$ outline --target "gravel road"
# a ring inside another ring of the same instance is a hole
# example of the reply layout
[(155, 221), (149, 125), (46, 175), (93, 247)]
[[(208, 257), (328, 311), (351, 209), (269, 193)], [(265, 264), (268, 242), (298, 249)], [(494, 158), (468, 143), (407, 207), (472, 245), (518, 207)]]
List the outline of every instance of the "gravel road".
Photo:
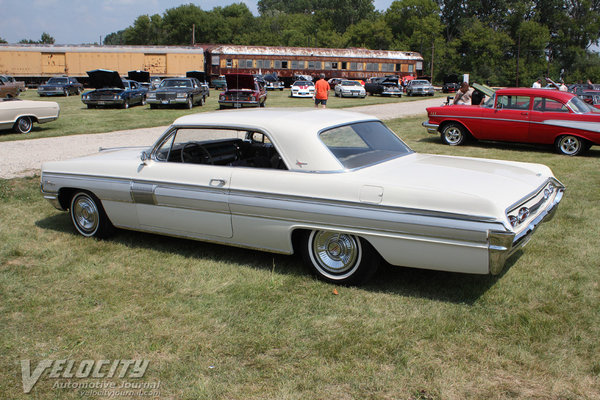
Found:
[[(31, 176), (39, 173), (41, 164), (46, 161), (61, 160), (96, 153), (100, 147), (150, 146), (167, 127), (158, 127), (138, 129), (96, 134), (77, 135), (6, 142), (0, 143), (0, 178), (7, 179), (18, 177)], [(355, 107), (346, 109), (348, 110), (365, 113), (384, 120), (425, 114), (427, 107), (441, 105), (444, 99), (436, 98), (431, 99), (389, 104)]]

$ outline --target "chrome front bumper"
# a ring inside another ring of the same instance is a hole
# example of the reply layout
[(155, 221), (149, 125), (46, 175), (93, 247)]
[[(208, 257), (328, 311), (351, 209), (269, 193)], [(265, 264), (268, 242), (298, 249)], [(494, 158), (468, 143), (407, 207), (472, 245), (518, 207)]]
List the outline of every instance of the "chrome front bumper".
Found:
[(431, 134), (437, 134), (438, 132), (439, 125), (437, 124), (433, 124), (426, 121), (427, 122), (423, 122), (422, 125), (423, 127), (427, 128), (427, 132)]

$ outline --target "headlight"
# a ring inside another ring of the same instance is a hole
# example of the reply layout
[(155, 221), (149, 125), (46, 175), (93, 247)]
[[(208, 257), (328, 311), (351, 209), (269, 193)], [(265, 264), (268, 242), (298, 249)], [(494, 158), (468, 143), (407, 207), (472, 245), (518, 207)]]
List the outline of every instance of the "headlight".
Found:
[(181, 92), (182, 93), (177, 93), (177, 98), (186, 98), (188, 97), (187, 93)]
[(147, 96), (147, 98), (156, 98), (156, 93), (148, 93)]
[(225, 99), (225, 95), (220, 95), (219, 98), (219, 100), (224, 101)]

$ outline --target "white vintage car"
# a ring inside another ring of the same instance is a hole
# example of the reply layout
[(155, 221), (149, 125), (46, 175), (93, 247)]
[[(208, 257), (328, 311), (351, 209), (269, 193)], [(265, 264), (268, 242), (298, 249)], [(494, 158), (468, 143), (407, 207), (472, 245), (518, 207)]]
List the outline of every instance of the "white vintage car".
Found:
[(56, 120), (60, 112), (60, 107), (56, 102), (44, 101), (38, 101), (14, 99), (0, 99), (0, 130), (8, 130), (12, 129), (18, 133), (30, 133), (34, 122), (40, 123), (44, 123)]
[(301, 253), (311, 270), (323, 280), (339, 283), (356, 283), (370, 277), (382, 258), (393, 265), (478, 274), (498, 274), (511, 254), (526, 243), (540, 223), (552, 217), (563, 195), (564, 187), (546, 166), (537, 164), (431, 155), (415, 153), (378, 119), (354, 112), (317, 109), (272, 109), (203, 113), (181, 117), (149, 148), (108, 149), (89, 156), (65, 161), (47, 162), (42, 167), (41, 184), (43, 196), (60, 210), (69, 210), (75, 228), (81, 235), (104, 237), (112, 233), (113, 227), (164, 234), (287, 254)]

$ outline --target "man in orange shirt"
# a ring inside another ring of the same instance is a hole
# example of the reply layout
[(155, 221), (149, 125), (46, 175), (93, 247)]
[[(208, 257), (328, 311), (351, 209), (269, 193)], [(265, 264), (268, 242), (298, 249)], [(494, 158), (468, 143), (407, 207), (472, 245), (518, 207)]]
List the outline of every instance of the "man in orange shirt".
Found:
[(324, 74), (320, 74), (320, 78), (315, 84), (315, 108), (320, 104), (322, 105), (322, 108), (326, 108), (326, 104), (328, 97), (328, 91), (330, 90), (330, 86), (328, 82), (324, 80), (325, 76)]

